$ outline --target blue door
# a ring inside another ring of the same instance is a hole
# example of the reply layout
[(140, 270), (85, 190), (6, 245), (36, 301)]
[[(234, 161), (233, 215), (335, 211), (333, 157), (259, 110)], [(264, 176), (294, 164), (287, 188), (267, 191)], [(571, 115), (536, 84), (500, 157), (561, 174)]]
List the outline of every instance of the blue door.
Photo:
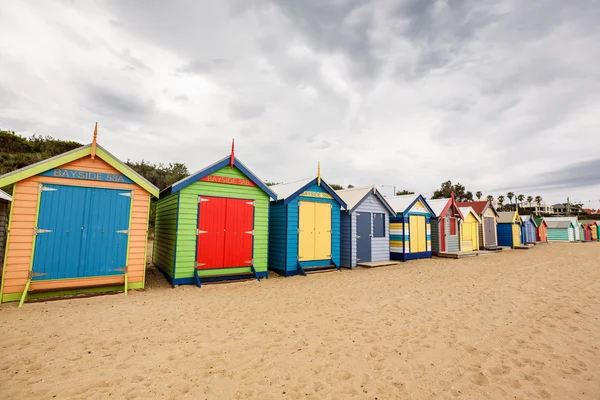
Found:
[(34, 280), (41, 280), (123, 275), (126, 261), (131, 200), (131, 191), (121, 190), (44, 184), (41, 194), (33, 264)]
[(359, 214), (357, 211), (356, 218), (356, 225), (357, 223), (356, 232), (357, 236), (356, 240), (357, 252), (357, 261), (358, 263), (371, 261), (371, 213), (360, 212)]

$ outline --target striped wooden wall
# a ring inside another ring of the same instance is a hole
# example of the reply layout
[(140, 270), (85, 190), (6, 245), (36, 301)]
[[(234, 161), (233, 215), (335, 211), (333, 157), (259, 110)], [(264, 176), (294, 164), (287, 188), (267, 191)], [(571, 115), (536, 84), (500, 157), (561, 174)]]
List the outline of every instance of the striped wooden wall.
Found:
[[(38, 195), (38, 184), (43, 183), (49, 183), (66, 185), (128, 189), (133, 191), (133, 205), (130, 229), (129, 260), (129, 282), (131, 287), (143, 287), (145, 275), (145, 258), (148, 223), (148, 211), (150, 194), (140, 187), (134, 184), (130, 184), (40, 176), (34, 176), (17, 183), (13, 200), (13, 215), (6, 255), (6, 268), (3, 279), (3, 297), (9, 294), (22, 292), (25, 288), (32, 255), (33, 233)], [(113, 284), (118, 285), (123, 283), (123, 276), (110, 277), (88, 278), (41, 281), (32, 281), (31, 290), (45, 290)], [(97, 157), (93, 161), (89, 155), (80, 159), (64, 165), (60, 168), (77, 169), (95, 172), (118, 174), (121, 173)]]
[(8, 222), (9, 202), (0, 198), (0, 265), (2, 265), (5, 247), (6, 234), (7, 230)]

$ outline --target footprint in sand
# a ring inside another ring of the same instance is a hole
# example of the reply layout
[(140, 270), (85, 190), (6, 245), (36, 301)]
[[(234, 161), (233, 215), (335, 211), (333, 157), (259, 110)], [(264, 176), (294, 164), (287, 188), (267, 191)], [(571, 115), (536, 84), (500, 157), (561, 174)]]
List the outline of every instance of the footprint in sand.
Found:
[(488, 386), (490, 383), (489, 379), (481, 372), (473, 374), (473, 375), (471, 380), (475, 383), (480, 386)]

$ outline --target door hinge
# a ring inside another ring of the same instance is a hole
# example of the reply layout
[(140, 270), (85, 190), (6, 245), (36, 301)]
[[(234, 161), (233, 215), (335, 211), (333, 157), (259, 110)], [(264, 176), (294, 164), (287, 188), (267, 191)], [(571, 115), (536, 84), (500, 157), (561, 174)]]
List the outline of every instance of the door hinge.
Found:
[(254, 206), (255, 205), (255, 201), (248, 201), (250, 202), (246, 202), (246, 204)]
[(252, 230), (250, 231), (246, 231), (245, 233), (247, 234), (254, 235), (254, 231)]
[(129, 191), (131, 192), (125, 192), (119, 193), (119, 195), (127, 197), (133, 198), (133, 192)]
[(204, 202), (208, 202), (209, 200), (210, 199), (203, 198), (199, 196), (198, 199), (198, 203)]
[(49, 233), (53, 232), (52, 230), (42, 229), (35, 227), (34, 230), (34, 235), (37, 235), (43, 233)]
[(204, 230), (197, 229), (196, 234), (197, 235), (208, 233), (208, 231), (204, 231)]
[(243, 263), (249, 264), (253, 264), (253, 259), (249, 260), (248, 260)]
[(38, 277), (48, 275), (48, 273), (39, 273), (32, 271), (28, 271), (28, 279), (33, 279), (31, 278)]
[(196, 262), (196, 266), (198, 267), (200, 266), (204, 266), (207, 264), (203, 263)]
[(117, 271), (128, 272), (128, 266), (125, 266), (121, 268), (117, 268), (113, 269), (113, 271)]
[(126, 230), (117, 230), (116, 233), (128, 234), (127, 235), (131, 232), (130, 231), (129, 229), (124, 229)]
[(57, 188), (53, 188), (42, 185), (44, 184), (39, 184), (38, 188), (38, 192), (40, 193), (46, 191), (54, 191), (58, 190)]

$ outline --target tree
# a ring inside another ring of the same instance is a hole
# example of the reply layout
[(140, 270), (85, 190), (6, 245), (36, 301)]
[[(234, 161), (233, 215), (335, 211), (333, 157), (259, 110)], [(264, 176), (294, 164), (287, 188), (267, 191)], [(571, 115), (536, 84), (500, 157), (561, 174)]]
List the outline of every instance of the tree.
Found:
[(522, 205), (523, 200), (524, 202), (525, 196), (523, 194), (519, 194), (517, 197), (519, 207), (521, 205)]
[(500, 204), (500, 208), (502, 208), (504, 203), (505, 197), (503, 195), (499, 195), (497, 199), (499, 204)]
[(407, 190), (400, 190), (396, 192), (396, 196), (409, 195), (415, 194), (415, 192)]
[(530, 207), (533, 201), (533, 197), (532, 196), (528, 196), (527, 199), (527, 201), (529, 205)]
[(354, 188), (354, 185), (350, 184), (347, 186), (347, 189), (351, 189)]
[(337, 190), (342, 190), (345, 188), (341, 185), (337, 184), (331, 184), (329, 185), (332, 189)]
[(270, 187), (271, 186), (277, 185), (281, 183), (283, 182), (281, 182), (265, 181), (265, 184)]
[(508, 192), (506, 197), (508, 198), (512, 206), (512, 200), (515, 196), (514, 192)]
[(492, 202), (494, 201), (494, 197), (492, 195), (488, 195), (487, 197), (487, 201)]
[(479, 201), (483, 195), (481, 191), (477, 191), (475, 194), (475, 196), (476, 196)]
[(473, 196), (472, 192), (466, 191), (466, 187), (457, 182), (454, 186), (450, 180), (447, 181), (442, 183), (440, 189), (434, 191), (433, 195), (430, 199), (435, 199), (450, 198), (453, 192), (457, 201), (473, 201)]

